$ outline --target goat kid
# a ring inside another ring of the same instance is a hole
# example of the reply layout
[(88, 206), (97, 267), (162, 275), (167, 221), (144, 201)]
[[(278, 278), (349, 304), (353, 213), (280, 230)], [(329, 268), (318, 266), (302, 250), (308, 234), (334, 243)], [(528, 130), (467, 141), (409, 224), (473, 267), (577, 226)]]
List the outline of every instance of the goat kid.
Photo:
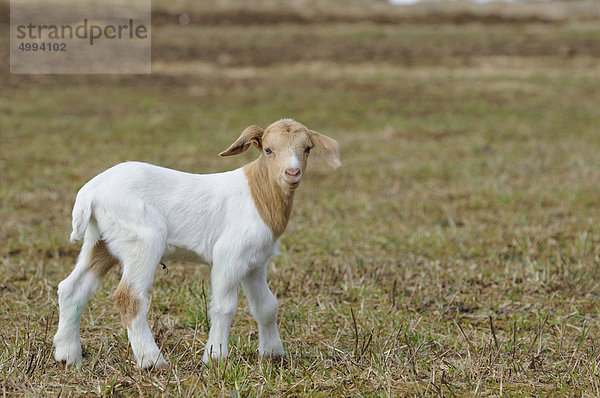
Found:
[(259, 331), (259, 353), (264, 356), (283, 357), (284, 351), (277, 327), (278, 302), (268, 286), (266, 278), (268, 261), (277, 251), (280, 235), (284, 232), (290, 215), (295, 190), (299, 185), (304, 174), (310, 150), (314, 147), (334, 169), (341, 165), (339, 144), (335, 140), (311, 130), (291, 119), (283, 119), (272, 124), (264, 130), (257, 126), (248, 126), (236, 141), (219, 156), (226, 157), (244, 152), (253, 144), (262, 152), (257, 159), (241, 168), (228, 172), (200, 175), (186, 173), (138, 162), (122, 163), (99, 174), (82, 187), (77, 196), (73, 211), (72, 243), (83, 238), (83, 244), (74, 271), (58, 285), (59, 308), (59, 324), (54, 340), (56, 360), (77, 365), (82, 364), (82, 351), (80, 341), (80, 318), (89, 298), (100, 286), (102, 277), (117, 263), (122, 264), (122, 278), (113, 296), (129, 339), (138, 366), (144, 368), (167, 364), (154, 340), (146, 319), (149, 303), (148, 293), (158, 264), (170, 259), (212, 263), (211, 276), (212, 297), (209, 311), (211, 326), (203, 358), (204, 362), (227, 357), (230, 325), (237, 309), (237, 289), (241, 282)]

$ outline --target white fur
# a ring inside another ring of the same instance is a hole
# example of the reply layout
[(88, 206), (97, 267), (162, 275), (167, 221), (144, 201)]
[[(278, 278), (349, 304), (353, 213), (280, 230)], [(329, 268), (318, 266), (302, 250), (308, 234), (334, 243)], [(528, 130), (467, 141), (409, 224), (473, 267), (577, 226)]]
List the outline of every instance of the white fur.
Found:
[(113, 167), (93, 178), (79, 191), (73, 210), (73, 225), (72, 242), (84, 238), (83, 246), (75, 269), (59, 286), (60, 317), (58, 330), (54, 338), (56, 360), (78, 365), (82, 363), (79, 333), (81, 313), (90, 297), (100, 285), (100, 279), (87, 271), (91, 249), (102, 238), (109, 250), (123, 264), (123, 279), (140, 295), (141, 309), (126, 331), (139, 367), (147, 367), (165, 363), (147, 325), (148, 290), (152, 284), (156, 267), (162, 261), (173, 259), (196, 260), (213, 264), (211, 275), (212, 297), (210, 309), (211, 327), (203, 359), (226, 357), (230, 325), (237, 309), (237, 287), (241, 283), (248, 298), (250, 309), (259, 324), (259, 350), (262, 355), (283, 356), (283, 349), (276, 324), (278, 303), (266, 283), (266, 267), (271, 256), (276, 252), (278, 242), (256, 209), (244, 171), (240, 168), (229, 172), (203, 175), (185, 173), (138, 162), (127, 162)]
[(300, 168), (300, 163), (296, 155), (292, 149), (290, 149), (290, 162), (288, 166), (289, 169), (295, 169)]

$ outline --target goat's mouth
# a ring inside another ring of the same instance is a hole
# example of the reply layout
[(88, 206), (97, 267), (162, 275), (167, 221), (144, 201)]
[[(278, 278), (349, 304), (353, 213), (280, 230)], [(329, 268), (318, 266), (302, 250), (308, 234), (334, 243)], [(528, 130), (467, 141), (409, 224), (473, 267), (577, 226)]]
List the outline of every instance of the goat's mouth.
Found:
[(301, 177), (293, 177), (289, 176), (285, 175), (287, 176), (282, 177), (283, 180), (289, 189), (295, 189), (299, 186), (301, 181)]

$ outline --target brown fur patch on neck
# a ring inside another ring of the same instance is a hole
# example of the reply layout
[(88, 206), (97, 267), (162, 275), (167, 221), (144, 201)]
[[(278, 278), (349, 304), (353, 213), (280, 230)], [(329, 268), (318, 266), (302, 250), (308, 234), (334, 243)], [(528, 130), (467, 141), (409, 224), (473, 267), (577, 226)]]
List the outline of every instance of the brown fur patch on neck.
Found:
[(294, 191), (284, 192), (280, 186), (269, 177), (267, 168), (261, 155), (261, 157), (243, 167), (247, 178), (255, 205), (262, 219), (271, 230), (276, 240), (285, 230), (292, 210)]
[(118, 261), (109, 251), (104, 241), (100, 239), (93, 248), (91, 252), (90, 259), (88, 266), (88, 270), (97, 277), (102, 278)]
[(126, 327), (130, 327), (132, 321), (137, 315), (139, 311), (141, 303), (138, 295), (127, 282), (122, 280), (113, 294), (114, 301), (121, 315), (121, 321)]

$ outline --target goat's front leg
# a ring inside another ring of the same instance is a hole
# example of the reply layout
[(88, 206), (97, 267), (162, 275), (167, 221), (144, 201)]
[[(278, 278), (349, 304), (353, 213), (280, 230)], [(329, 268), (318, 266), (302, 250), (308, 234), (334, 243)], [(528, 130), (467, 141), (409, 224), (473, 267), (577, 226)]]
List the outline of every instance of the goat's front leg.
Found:
[(211, 326), (203, 357), (203, 362), (208, 363), (210, 359), (223, 359), (227, 357), (228, 351), (228, 343), (229, 333), (232, 321), (237, 311), (238, 294), (237, 291), (240, 279), (235, 270), (220, 263), (214, 263), (211, 273), (211, 283), (212, 297), (209, 311)]
[(284, 356), (283, 346), (277, 328), (277, 321), (278, 303), (274, 295), (268, 287), (266, 276), (268, 261), (265, 265), (250, 272), (242, 281), (242, 285), (246, 294), (251, 312), (258, 324), (259, 336), (259, 353), (263, 356), (280, 357)]

